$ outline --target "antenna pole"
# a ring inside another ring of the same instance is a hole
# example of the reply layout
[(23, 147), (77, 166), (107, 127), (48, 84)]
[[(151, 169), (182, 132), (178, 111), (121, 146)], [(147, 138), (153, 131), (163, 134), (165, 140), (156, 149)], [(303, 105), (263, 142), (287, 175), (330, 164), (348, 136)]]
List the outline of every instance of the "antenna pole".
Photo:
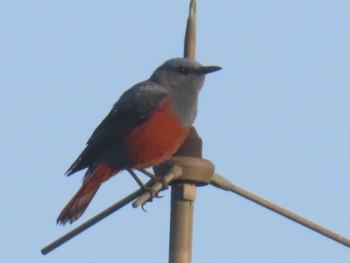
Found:
[[(189, 180), (183, 180), (179, 183), (174, 182), (171, 188), (171, 202), (170, 225), (169, 258), (169, 263), (191, 263), (192, 257), (192, 241), (193, 223), (194, 203), (196, 195), (196, 186)], [(184, 45), (184, 57), (195, 59), (196, 34), (196, 0), (191, 0), (189, 10)], [(194, 128), (192, 128), (191, 133), (181, 148), (175, 156), (189, 156), (202, 158), (202, 142)], [(190, 176), (194, 173), (185, 173), (182, 174)]]
[(190, 263), (192, 256), (192, 241), (193, 219), (193, 212), (194, 204), (196, 193), (196, 187), (192, 184), (185, 183), (181, 184), (174, 184), (171, 188), (171, 213), (170, 228), (169, 259), (169, 263)]

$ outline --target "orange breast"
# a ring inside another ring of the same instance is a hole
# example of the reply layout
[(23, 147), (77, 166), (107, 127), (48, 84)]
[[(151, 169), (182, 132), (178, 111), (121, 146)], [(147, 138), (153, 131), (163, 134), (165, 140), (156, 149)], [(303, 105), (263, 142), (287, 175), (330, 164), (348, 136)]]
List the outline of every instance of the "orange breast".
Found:
[(190, 128), (183, 126), (178, 118), (171, 113), (170, 102), (168, 99), (161, 108), (154, 112), (148, 120), (130, 132), (125, 138), (125, 143), (133, 168), (142, 168), (156, 165), (170, 158), (180, 147), (188, 135)]

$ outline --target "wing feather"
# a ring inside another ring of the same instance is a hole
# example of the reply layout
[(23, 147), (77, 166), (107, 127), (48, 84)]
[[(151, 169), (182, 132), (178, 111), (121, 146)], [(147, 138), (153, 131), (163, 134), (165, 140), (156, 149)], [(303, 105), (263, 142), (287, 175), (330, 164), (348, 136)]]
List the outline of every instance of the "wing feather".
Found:
[(121, 145), (122, 141), (126, 134), (149, 118), (153, 112), (163, 105), (168, 95), (168, 90), (161, 86), (153, 82), (146, 81), (137, 84), (125, 92), (115, 104), (112, 109), (94, 131), (88, 141), (85, 148), (73, 164), (69, 168), (66, 173), (68, 176), (80, 170), (93, 166), (101, 155), (111, 147)]

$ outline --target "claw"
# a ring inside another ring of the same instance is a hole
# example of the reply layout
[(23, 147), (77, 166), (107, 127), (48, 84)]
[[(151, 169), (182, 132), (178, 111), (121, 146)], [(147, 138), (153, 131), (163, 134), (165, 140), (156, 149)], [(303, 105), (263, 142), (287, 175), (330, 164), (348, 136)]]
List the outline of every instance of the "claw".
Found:
[(141, 205), (142, 210), (146, 213), (149, 212), (143, 207), (147, 204), (145, 203)]
[(146, 203), (154, 201), (153, 200), (153, 198), (162, 198), (165, 196), (161, 195), (160, 194), (160, 193), (152, 189), (152, 187), (150, 187), (146, 185), (142, 187), (146, 193), (147, 191), (151, 196), (149, 200), (145, 203), (141, 205), (142, 210), (145, 212), (147, 212), (147, 211), (144, 207)]
[[(156, 183), (158, 182), (162, 184), (163, 185), (163, 189), (167, 189), (168, 187), (168, 183), (165, 182), (167, 181), (165, 181), (163, 176), (158, 176), (150, 172), (145, 169), (136, 169), (139, 171), (144, 174), (150, 178), (151, 178), (152, 181)], [(156, 197), (158, 197), (157, 194)]]
[(164, 197), (164, 195), (160, 195), (159, 191), (155, 196), (156, 198), (160, 198), (159, 199)]

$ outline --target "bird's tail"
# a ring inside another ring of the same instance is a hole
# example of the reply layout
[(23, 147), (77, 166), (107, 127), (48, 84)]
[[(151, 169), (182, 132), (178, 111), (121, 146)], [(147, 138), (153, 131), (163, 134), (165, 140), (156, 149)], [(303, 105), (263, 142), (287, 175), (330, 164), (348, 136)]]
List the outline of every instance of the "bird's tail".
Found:
[(88, 170), (84, 180), (83, 184), (79, 190), (75, 195), (69, 202), (65, 207), (60, 214), (57, 219), (57, 224), (65, 225), (67, 222), (72, 223), (78, 219), (79, 219), (86, 209), (99, 188), (102, 183), (107, 180), (119, 171), (115, 169), (103, 164), (99, 165), (91, 172)]

